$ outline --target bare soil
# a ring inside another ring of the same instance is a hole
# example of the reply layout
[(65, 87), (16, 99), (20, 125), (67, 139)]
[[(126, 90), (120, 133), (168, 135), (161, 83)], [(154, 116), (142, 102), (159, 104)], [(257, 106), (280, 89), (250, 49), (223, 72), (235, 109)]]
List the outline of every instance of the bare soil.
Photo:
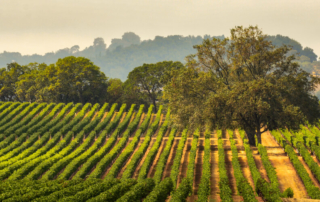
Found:
[(155, 139), (151, 139), (151, 140), (147, 149), (144, 155), (140, 161), (137, 167), (136, 168), (136, 169), (133, 174), (133, 176), (132, 178), (138, 179), (137, 178), (139, 174), (139, 172), (143, 163), (149, 152), (152, 147), (153, 143), (154, 145)]
[(316, 163), (320, 166), (320, 162), (315, 155), (313, 156), (312, 157)]
[(229, 136), (228, 133), (224, 133), (223, 136), (224, 138), (225, 136), (226, 140), (224, 140), (224, 147), (225, 149), (227, 145), (228, 150), (225, 150), (225, 162), (228, 176), (229, 180), (230, 187), (232, 191), (234, 200), (239, 200), (237, 199), (243, 200), (241, 196), (240, 197), (237, 190), (236, 181), (236, 180), (234, 176), (234, 171), (232, 163), (232, 152), (229, 148), (230, 146)]
[[(255, 189), (255, 187), (254, 182), (252, 178), (250, 169), (248, 163), (248, 162), (244, 148), (242, 149), (244, 150), (240, 149), (240, 151), (238, 148), (238, 159), (241, 166), (242, 172), (244, 176), (248, 181), (253, 189), (254, 191)], [(243, 147), (243, 142), (242, 141), (240, 135), (238, 131), (235, 131), (234, 134), (234, 138), (236, 141), (236, 145), (239, 149), (239, 147)]]
[(100, 122), (102, 122), (105, 118), (109, 112), (105, 112)]
[(134, 119), (137, 114), (134, 112), (132, 115), (130, 120), (129, 123), (130, 124)]
[(95, 113), (91, 120), (92, 121), (96, 118), (99, 112), (98, 111), (96, 112)]
[(209, 199), (214, 200), (215, 200), (218, 202), (220, 202), (220, 192), (219, 183), (220, 179), (219, 174), (219, 169), (218, 165), (219, 157), (217, 147), (218, 142), (216, 137), (215, 139), (216, 133), (213, 134), (211, 134), (211, 154), (210, 158), (211, 170), (211, 175), (210, 179), (211, 183), (210, 185), (211, 189), (211, 193), (210, 194)]
[(192, 139), (190, 138), (189, 140), (189, 137), (186, 141), (186, 145), (185, 145), (181, 161), (180, 166), (180, 170), (177, 182), (177, 187), (178, 187), (182, 180), (182, 179), (186, 177), (188, 163), (189, 161), (189, 154), (191, 149)]
[[(171, 130), (169, 127), (164, 135), (163, 134), (162, 141), (159, 148), (156, 156), (150, 168), (148, 173), (148, 177), (153, 177), (156, 170), (156, 166), (159, 160), (161, 154), (166, 146), (167, 140), (168, 142), (168, 137), (167, 137), (169, 134)], [(157, 131), (155, 134), (158, 134), (160, 128), (160, 124)], [(153, 140), (154, 138), (156, 142), (157, 137), (158, 136), (153, 136)]]
[(162, 141), (156, 156), (149, 170), (148, 174), (148, 178), (152, 178), (154, 175), (156, 171), (156, 166), (159, 160), (161, 154), (165, 148), (166, 147), (167, 139), (166, 140), (162, 140)]
[[(167, 178), (165, 177), (170, 177), (171, 170), (174, 160), (176, 153), (177, 148), (179, 143), (179, 140), (177, 139), (176, 138), (173, 142), (172, 149), (171, 147), (170, 153), (167, 160), (167, 163), (164, 170), (162, 179)], [(177, 135), (181, 134), (180, 131)]]
[(128, 140), (126, 144), (123, 148), (113, 160), (107, 167), (103, 173), (101, 179), (104, 179), (108, 173), (111, 168), (113, 164), (121, 154), (124, 149), (130, 144), (131, 140)]
[(300, 161), (304, 166), (309, 175), (315, 186), (316, 186), (320, 188), (320, 186), (319, 182), (315, 177), (310, 169), (301, 156), (298, 157)]
[(204, 140), (199, 140), (197, 149), (197, 153), (196, 157), (195, 166), (194, 178), (193, 187), (193, 194), (196, 195), (197, 195), (199, 186), (201, 180), (203, 164), (204, 148)]
[(306, 190), (302, 181), (296, 171), (285, 152), (283, 150), (281, 146), (277, 143), (269, 132), (265, 132), (267, 133), (262, 134), (262, 144), (266, 147), (270, 161), (273, 166), (276, 170), (280, 186), (280, 191), (282, 192), (286, 189), (290, 187), (293, 189), (295, 198), (309, 198)]
[(262, 178), (266, 180), (268, 182), (270, 182), (269, 177), (268, 179), (267, 173), (264, 167), (262, 162), (261, 157), (260, 155), (254, 152), (253, 151), (253, 155), (255, 162), (255, 163), (257, 167), (258, 168)]
[(127, 167), (130, 162), (132, 158), (136, 152), (140, 147), (143, 141), (143, 140), (140, 139), (135, 149), (124, 165), (118, 175), (119, 180), (121, 178), (123, 173)]
[(127, 112), (124, 112), (121, 118), (119, 123), (121, 123), (123, 121), (127, 114)]

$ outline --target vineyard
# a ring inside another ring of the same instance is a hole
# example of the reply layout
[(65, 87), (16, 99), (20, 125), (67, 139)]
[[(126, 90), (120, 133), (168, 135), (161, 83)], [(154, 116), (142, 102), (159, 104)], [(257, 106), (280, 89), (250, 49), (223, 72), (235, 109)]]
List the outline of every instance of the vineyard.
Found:
[(154, 105), (145, 110), (145, 105), (133, 106), (113, 104), (62, 104), (0, 102), (0, 201), (73, 201), (77, 202), (82, 201), (143, 201), (147, 202), (166, 201), (288, 201), (320, 199), (320, 131), (318, 126), (305, 125), (297, 132), (286, 130), (268, 131), (262, 135), (262, 143), (255, 147), (249, 146), (244, 130), (198, 130), (178, 129), (170, 122), (170, 110), (165, 111), (161, 105), (157, 113), (153, 115)]

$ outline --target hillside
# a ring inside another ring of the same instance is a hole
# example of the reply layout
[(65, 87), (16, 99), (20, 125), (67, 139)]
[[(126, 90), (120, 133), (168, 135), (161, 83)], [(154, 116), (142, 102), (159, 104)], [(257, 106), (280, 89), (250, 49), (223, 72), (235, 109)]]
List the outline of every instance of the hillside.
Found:
[[(301, 132), (283, 131), (269, 131), (262, 135), (262, 144), (257, 147), (249, 147), (243, 130), (227, 130), (197, 131), (180, 130), (169, 123), (170, 111), (164, 112), (160, 106), (157, 114), (152, 114), (153, 105), (148, 109), (148, 113), (143, 112), (144, 106), (108, 104), (70, 104), (22, 103), (0, 102), (0, 155), (1, 201), (117, 201), (130, 201), (134, 199), (148, 201), (165, 201), (167, 197), (173, 201), (188, 200), (188, 201), (214, 199), (219, 202), (224, 197), (238, 201), (245, 200), (262, 201), (268, 197), (278, 196), (275, 192), (271, 195), (266, 195), (265, 189), (272, 189), (280, 193), (291, 187), (296, 199), (320, 199), (320, 161), (320, 149), (318, 140), (320, 133), (318, 126), (301, 126)], [(264, 186), (264, 191), (256, 193), (255, 186)], [(260, 184), (260, 179), (265, 180), (266, 184)]]
[[(101, 71), (105, 73), (107, 77), (114, 78), (119, 78), (124, 81), (127, 77), (128, 73), (136, 67), (146, 63), (154, 63), (166, 60), (169, 61), (179, 61), (183, 63), (185, 62), (185, 57), (196, 52), (193, 48), (193, 45), (201, 44), (203, 39), (215, 37), (218, 38), (224, 38), (224, 36), (212, 36), (208, 35), (202, 36), (184, 36), (176, 35), (164, 37), (160, 36), (156, 36), (153, 40), (147, 40), (141, 41), (139, 36), (131, 32), (127, 32), (119, 39), (113, 39), (111, 44), (107, 46), (102, 38), (97, 38), (94, 40), (92, 45), (81, 50), (79, 46), (75, 45), (69, 48), (64, 48), (53, 52), (49, 52), (44, 55), (35, 54), (31, 55), (23, 55), (18, 52), (6, 52), (0, 53), (0, 67), (4, 67), (13, 60), (21, 65), (25, 65), (31, 62), (43, 63), (50, 64), (55, 63), (58, 59), (73, 55), (76, 56), (82, 56), (88, 58), (101, 68)], [(300, 54), (303, 57), (299, 60), (303, 68), (310, 72), (318, 72), (320, 69), (320, 64), (316, 62), (318, 56), (314, 53), (312, 49), (307, 47), (303, 47), (300, 43), (288, 37), (279, 35), (275, 36), (269, 36), (268, 39), (272, 41), (274, 45), (279, 46), (283, 44), (289, 45), (293, 47), (292, 53)]]

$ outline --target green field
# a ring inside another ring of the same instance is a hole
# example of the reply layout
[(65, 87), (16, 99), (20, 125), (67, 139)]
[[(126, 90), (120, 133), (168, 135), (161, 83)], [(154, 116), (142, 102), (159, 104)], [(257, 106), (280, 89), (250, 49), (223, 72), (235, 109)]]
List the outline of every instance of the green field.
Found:
[(269, 131), (262, 136), (262, 143), (254, 147), (248, 145), (244, 130), (192, 130), (176, 128), (170, 121), (170, 110), (165, 110), (160, 105), (157, 114), (153, 114), (153, 107), (120, 105), (116, 104), (63, 104), (0, 102), (0, 201), (187, 201), (279, 201), (290, 196), (290, 191), (284, 191), (291, 186), (296, 199), (320, 199), (320, 150), (319, 143), (320, 131), (318, 126), (302, 126), (299, 132), (284, 130)]

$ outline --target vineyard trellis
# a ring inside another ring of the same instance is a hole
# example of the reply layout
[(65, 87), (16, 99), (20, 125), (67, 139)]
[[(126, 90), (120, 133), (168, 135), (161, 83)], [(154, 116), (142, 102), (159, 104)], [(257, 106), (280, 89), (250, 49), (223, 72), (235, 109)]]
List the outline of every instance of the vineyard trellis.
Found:
[[(294, 197), (293, 189), (283, 184), (277, 173), (277, 166), (270, 159), (269, 147), (259, 144), (255, 147), (249, 145), (245, 132), (241, 130), (209, 130), (209, 128), (200, 128), (196, 130), (179, 128), (172, 123), (170, 110), (160, 106), (157, 114), (153, 114), (153, 104), (145, 114), (145, 106), (109, 104), (62, 104), (2, 102), (0, 106), (0, 177), (0, 201), (141, 201), (186, 201), (190, 200), (205, 201), (218, 197), (211, 195), (215, 190), (210, 189), (213, 182), (219, 189), (219, 198), (223, 201), (237, 201), (239, 197), (246, 201), (281, 201), (281, 197)], [(320, 167), (318, 162), (320, 155), (319, 143), (320, 131), (318, 126), (307, 125), (301, 127), (300, 131), (275, 130), (265, 135), (278, 141), (278, 147), (282, 147), (288, 156), (281, 158), (288, 158), (302, 182), (299, 186), (303, 186), (306, 190), (305, 198), (320, 199), (320, 188), (314, 180), (320, 181)], [(196, 158), (202, 158), (200, 182), (195, 181), (196, 166), (200, 164)], [(217, 165), (213, 164), (211, 160), (212, 151), (218, 153)], [(268, 178), (261, 174), (257, 161), (262, 164)], [(253, 187), (244, 174), (245, 170), (253, 178)], [(248, 168), (241, 164), (243, 155)], [(212, 176), (218, 176), (219, 180), (211, 181)], [(199, 156), (199, 149), (203, 149), (203, 156)], [(164, 174), (165, 168), (169, 168), (169, 173)], [(214, 167), (217, 174), (212, 173), (212, 167)], [(193, 187), (198, 187), (198, 191), (194, 192)], [(261, 160), (255, 158), (258, 154)]]

